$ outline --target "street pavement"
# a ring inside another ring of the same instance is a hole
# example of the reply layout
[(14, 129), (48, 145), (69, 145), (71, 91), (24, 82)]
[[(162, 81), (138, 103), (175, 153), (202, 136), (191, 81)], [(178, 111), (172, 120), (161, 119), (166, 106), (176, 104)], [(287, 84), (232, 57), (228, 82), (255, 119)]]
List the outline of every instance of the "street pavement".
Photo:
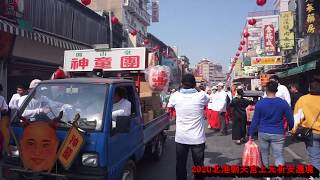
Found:
[[(231, 129), (229, 128), (227, 136), (219, 136), (211, 130), (206, 129), (206, 137), (207, 137), (205, 153), (205, 165), (222, 165), (226, 164), (233, 165), (240, 165), (241, 163), (242, 156), (244, 145), (237, 145), (232, 141), (231, 136)], [(168, 138), (165, 145), (165, 149), (164, 154), (161, 160), (157, 162), (151, 160), (150, 158), (146, 157), (139, 163), (137, 168), (138, 174), (138, 180), (168, 180), (175, 179), (175, 146), (174, 139), (175, 129), (175, 125), (171, 125), (170, 130), (166, 133), (168, 133)], [(287, 143), (285, 149), (285, 160), (287, 164), (297, 164), (306, 163), (307, 159), (307, 156), (304, 143), (298, 142), (294, 142), (291, 137), (287, 137)], [(194, 179), (191, 172), (192, 163), (191, 152), (189, 152), (189, 158), (187, 166), (188, 172), (188, 180)], [(213, 177), (205, 179), (233, 179), (231, 178), (222, 178)], [(304, 178), (294, 178), (298, 180), (301, 179), (306, 179)], [(271, 164), (274, 162), (271, 157)], [(244, 179), (254, 179), (252, 178), (241, 178)], [(292, 178), (285, 178), (289, 180)]]

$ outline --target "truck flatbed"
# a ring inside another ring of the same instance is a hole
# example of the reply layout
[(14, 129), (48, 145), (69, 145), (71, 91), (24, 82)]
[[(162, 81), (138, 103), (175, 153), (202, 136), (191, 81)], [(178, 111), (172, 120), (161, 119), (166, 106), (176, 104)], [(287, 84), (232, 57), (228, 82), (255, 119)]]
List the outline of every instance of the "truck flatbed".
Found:
[(157, 135), (162, 131), (168, 127), (169, 127), (170, 123), (170, 120), (169, 115), (170, 114), (166, 113), (162, 115), (153, 120), (146, 124), (145, 124), (143, 128), (144, 128), (143, 132), (144, 136), (144, 144), (146, 144), (149, 142)]

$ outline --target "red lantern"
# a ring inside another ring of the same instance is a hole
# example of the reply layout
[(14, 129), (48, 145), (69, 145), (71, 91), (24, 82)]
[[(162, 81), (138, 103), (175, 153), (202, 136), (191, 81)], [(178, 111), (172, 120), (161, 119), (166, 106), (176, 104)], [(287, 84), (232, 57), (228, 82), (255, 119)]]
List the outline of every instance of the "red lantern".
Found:
[(243, 34), (244, 37), (247, 38), (250, 36), (249, 32), (245, 31)]
[(115, 16), (114, 15), (111, 19), (112, 24), (115, 25), (119, 23), (119, 19)]
[(252, 18), (253, 19), (249, 19), (248, 22), (249, 25), (254, 26), (256, 23), (257, 22), (256, 19)]
[(66, 77), (65, 72), (61, 69), (59, 69), (55, 71), (51, 79), (65, 79)]
[(239, 51), (243, 51), (241, 50), (243, 49), (241, 45), (238, 49)]
[(91, 4), (91, 0), (81, 0), (82, 4), (86, 6), (89, 6), (87, 5)]
[(136, 36), (137, 34), (137, 30), (133, 30), (131, 32), (130, 30), (130, 34), (133, 36)]
[(154, 91), (165, 91), (169, 84), (170, 76), (170, 72), (167, 67), (161, 66), (152, 66), (154, 67), (150, 67), (148, 71), (148, 80), (150, 88)]
[(245, 41), (243, 39), (240, 43), (241, 45), (245, 45)]
[(145, 39), (144, 42), (145, 46), (146, 45), (150, 43), (150, 40), (149, 39)]
[(259, 6), (264, 6), (266, 4), (266, 0), (256, 0), (256, 4)]
[(239, 55), (240, 57), (240, 53), (236, 53), (237, 58)]

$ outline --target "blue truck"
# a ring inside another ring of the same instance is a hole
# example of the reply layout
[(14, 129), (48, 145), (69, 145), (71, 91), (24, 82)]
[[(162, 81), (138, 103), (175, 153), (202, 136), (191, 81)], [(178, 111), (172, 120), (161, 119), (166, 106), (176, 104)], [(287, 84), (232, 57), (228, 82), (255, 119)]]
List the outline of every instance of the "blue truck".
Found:
[[(103, 180), (107, 179), (116, 180), (120, 179), (125, 180), (133, 180), (137, 179), (136, 172), (136, 166), (138, 161), (147, 153), (155, 160), (159, 160), (164, 152), (164, 145), (166, 138), (165, 130), (168, 129), (170, 122), (168, 113), (156, 109), (154, 114), (154, 119), (147, 121), (143, 117), (141, 101), (134, 81), (130, 80), (105, 78), (72, 78), (65, 79), (42, 81), (34, 90), (30, 92), (27, 98), (18, 111), (23, 117), (28, 118), (31, 122), (37, 120), (37, 112), (46, 113), (47, 117), (54, 118), (63, 110), (63, 116), (57, 128), (56, 133), (60, 143), (66, 138), (70, 125), (75, 114), (79, 113), (80, 117), (79, 122), (79, 130), (82, 132), (85, 142), (70, 168), (66, 169), (57, 161), (51, 172), (36, 172), (23, 168), (19, 152), (18, 142), (23, 132), (19, 117), (15, 116), (11, 124), (12, 133), (17, 138), (16, 142), (11, 141), (10, 150), (11, 152), (4, 155), (4, 163), (2, 167), (3, 179), (82, 179)], [(118, 88), (122, 88), (126, 90), (125, 97), (131, 103), (131, 116), (112, 117), (114, 92)], [(51, 111), (38, 111), (38, 108), (47, 109)]]

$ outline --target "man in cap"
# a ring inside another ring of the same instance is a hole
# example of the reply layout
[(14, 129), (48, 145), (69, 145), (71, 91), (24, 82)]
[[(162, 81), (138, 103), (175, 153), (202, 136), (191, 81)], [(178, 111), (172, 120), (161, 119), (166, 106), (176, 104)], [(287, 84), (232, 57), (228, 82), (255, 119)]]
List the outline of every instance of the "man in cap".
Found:
[[(187, 180), (187, 173), (186, 164), (187, 162), (189, 149), (191, 149), (194, 165), (199, 166), (204, 164), (205, 135), (204, 120), (204, 107), (208, 104), (209, 100), (205, 93), (199, 92), (196, 88), (196, 82), (195, 77), (191, 74), (185, 74), (182, 79), (182, 88), (171, 96), (169, 100), (168, 107), (171, 108), (175, 108), (176, 112), (176, 133), (175, 137), (176, 147), (176, 180)], [(204, 178), (202, 177), (195, 176), (195, 179), (200, 180)]]
[(220, 125), (221, 125), (220, 131), (220, 135), (223, 136), (227, 135), (227, 128), (225, 116), (227, 107), (227, 94), (224, 90), (224, 85), (221, 81), (217, 86), (217, 91), (215, 95), (215, 104), (216, 104), (213, 108), (213, 110), (218, 112), (219, 114)]

